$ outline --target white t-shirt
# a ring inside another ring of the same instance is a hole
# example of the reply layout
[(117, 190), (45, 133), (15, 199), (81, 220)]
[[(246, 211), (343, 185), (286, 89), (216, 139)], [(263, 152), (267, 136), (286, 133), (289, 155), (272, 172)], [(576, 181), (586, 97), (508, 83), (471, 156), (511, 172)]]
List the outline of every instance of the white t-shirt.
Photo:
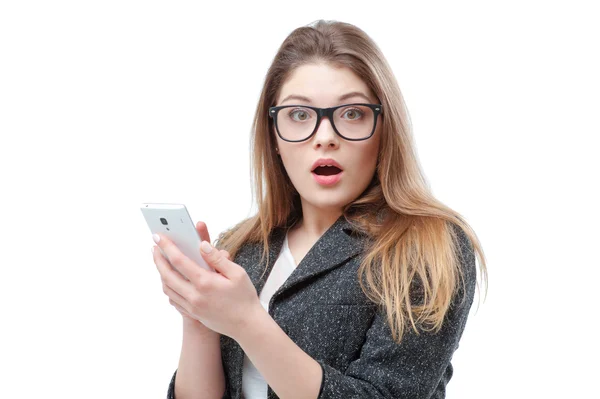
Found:
[[(286, 234), (283, 245), (280, 253), (271, 271), (259, 296), (260, 301), (265, 310), (268, 312), (269, 301), (273, 295), (292, 273), (297, 266), (288, 246), (288, 238)], [(267, 399), (267, 384), (260, 372), (256, 369), (248, 357), (244, 353), (244, 360), (242, 378), (242, 388), (243, 396), (247, 399)]]

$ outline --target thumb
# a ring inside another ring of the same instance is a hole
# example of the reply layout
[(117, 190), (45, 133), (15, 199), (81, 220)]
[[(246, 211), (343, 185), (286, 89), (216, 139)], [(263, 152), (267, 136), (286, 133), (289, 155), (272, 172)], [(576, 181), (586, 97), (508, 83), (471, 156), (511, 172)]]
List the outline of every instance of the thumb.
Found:
[(201, 255), (207, 263), (217, 271), (226, 277), (231, 276), (234, 270), (236, 265), (230, 261), (226, 255), (230, 255), (227, 253), (223, 253), (224, 251), (219, 250), (206, 241), (202, 241), (200, 246), (201, 252), (200, 250)]
[[(196, 225), (196, 229), (201, 239), (201, 241), (208, 241), (210, 244), (210, 237), (205, 223), (201, 221), (198, 221)], [(223, 255), (225, 257), (229, 260), (231, 260), (229, 252), (226, 250), (220, 250), (220, 251)]]

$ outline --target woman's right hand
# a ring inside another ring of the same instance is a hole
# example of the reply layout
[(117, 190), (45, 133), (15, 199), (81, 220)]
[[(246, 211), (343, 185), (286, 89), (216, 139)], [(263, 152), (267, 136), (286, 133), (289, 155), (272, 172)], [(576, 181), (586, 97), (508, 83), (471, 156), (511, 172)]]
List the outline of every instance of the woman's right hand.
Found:
[[(184, 326), (198, 328), (207, 330), (207, 332), (213, 332), (198, 320), (194, 318), (182, 308), (176, 304), (173, 300), (169, 298), (170, 304), (176, 308), (182, 316), (184, 322)], [(203, 241), (211, 242), (209, 234), (205, 223), (200, 221), (196, 225), (196, 229), (200, 237)], [(229, 260), (230, 254), (226, 250), (219, 250)], [(165, 287), (163, 282), (163, 291), (166, 291)], [(168, 262), (168, 260), (163, 257), (164, 260)], [(173, 270), (177, 271), (174, 267)]]

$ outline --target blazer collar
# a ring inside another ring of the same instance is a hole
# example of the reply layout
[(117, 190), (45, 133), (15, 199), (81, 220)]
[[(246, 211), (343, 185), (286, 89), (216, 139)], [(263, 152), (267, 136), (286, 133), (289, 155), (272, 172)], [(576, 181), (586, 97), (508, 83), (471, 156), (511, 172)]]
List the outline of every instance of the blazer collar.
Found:
[[(324, 273), (339, 266), (349, 259), (362, 251), (367, 235), (357, 230), (341, 215), (322, 235), (311, 248), (284, 283), (273, 296), (273, 299), (283, 292), (304, 281)], [(265, 261), (259, 262), (262, 251), (262, 244), (256, 243), (251, 244), (248, 252), (242, 251), (235, 261), (245, 268), (258, 293), (260, 293), (273, 267), (282, 248), (288, 227), (279, 227), (274, 229), (270, 236), (269, 249), (269, 264), (265, 266)], [(267, 271), (263, 273), (266, 267)]]

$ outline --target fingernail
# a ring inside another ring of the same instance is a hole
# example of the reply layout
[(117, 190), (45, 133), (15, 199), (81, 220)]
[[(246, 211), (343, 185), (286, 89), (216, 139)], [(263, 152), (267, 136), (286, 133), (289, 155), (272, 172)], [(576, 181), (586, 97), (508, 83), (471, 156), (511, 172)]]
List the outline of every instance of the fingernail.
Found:
[(158, 244), (160, 240), (160, 236), (157, 234), (153, 234), (153, 236), (152, 237), (155, 242), (156, 243)]
[(201, 244), (201, 248), (203, 252), (208, 254), (209, 253), (212, 251), (212, 248), (210, 244), (206, 241), (202, 241)]

